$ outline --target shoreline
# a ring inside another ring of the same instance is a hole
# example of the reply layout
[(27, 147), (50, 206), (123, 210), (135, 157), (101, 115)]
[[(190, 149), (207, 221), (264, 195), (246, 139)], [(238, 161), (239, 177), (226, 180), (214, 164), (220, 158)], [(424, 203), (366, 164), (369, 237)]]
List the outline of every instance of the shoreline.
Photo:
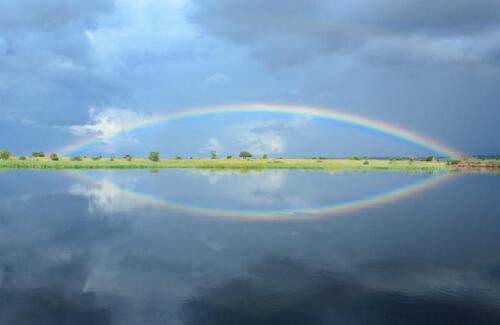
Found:
[(195, 158), (189, 159), (161, 159), (155, 162), (144, 158), (134, 158), (130, 161), (125, 158), (102, 158), (98, 159), (88, 158), (83, 158), (79, 162), (66, 157), (61, 158), (55, 161), (48, 158), (35, 158), (31, 157), (24, 160), (16, 158), (11, 158), (7, 160), (0, 160), (0, 168), (5, 169), (52, 169), (56, 170), (69, 169), (157, 169), (180, 168), (225, 169), (286, 169), (339, 170), (380, 170), (432, 172), (437, 171), (500, 171), (500, 160), (487, 160), (435, 161), (374, 159), (364, 160), (340, 159), (214, 159)]

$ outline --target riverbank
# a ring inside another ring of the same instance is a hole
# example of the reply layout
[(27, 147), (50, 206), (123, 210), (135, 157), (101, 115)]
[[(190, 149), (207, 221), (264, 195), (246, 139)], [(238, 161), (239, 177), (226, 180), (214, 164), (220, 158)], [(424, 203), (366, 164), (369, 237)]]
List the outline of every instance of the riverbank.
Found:
[(63, 157), (55, 161), (48, 158), (28, 158), (24, 160), (13, 158), (6, 160), (0, 160), (0, 168), (41, 169), (131, 169), (138, 168), (149, 169), (172, 168), (245, 169), (270, 169), (274, 168), (285, 169), (317, 169), (340, 170), (369, 170), (374, 169), (391, 170), (426, 171), (449, 170), (451, 166), (444, 161), (440, 162), (435, 161), (431, 162), (402, 160), (358, 160), (336, 159), (197, 159), (161, 159), (156, 162), (143, 158), (134, 158), (130, 160), (123, 158), (102, 158), (98, 159), (84, 158), (78, 161)]
[(469, 160), (437, 161), (403, 160), (394, 160), (376, 159), (364, 160), (342, 159), (203, 159), (199, 158), (189, 159), (161, 159), (157, 161), (153, 161), (143, 158), (102, 158), (98, 159), (90, 158), (81, 158), (81, 160), (75, 160), (65, 157), (55, 160), (48, 158), (35, 158), (31, 157), (23, 160), (18, 158), (11, 158), (7, 160), (0, 160), (0, 168), (27, 169), (149, 169), (182, 168), (232, 169), (290, 169), (345, 170), (384, 170), (407, 171), (451, 171), (477, 169), (500, 170), (500, 160)]

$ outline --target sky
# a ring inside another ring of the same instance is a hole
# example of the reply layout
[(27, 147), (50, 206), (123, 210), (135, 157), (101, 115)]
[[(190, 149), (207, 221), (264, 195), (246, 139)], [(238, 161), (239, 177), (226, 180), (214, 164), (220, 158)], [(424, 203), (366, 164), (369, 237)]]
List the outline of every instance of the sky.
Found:
[(100, 140), (69, 154), (144, 155), (151, 150), (159, 150), (163, 156), (209, 156), (209, 150), (217, 150), (220, 155), (234, 154), (244, 150), (275, 156), (341, 156), (357, 154), (371, 156), (425, 154), (427, 149), (365, 129), (304, 116), (262, 114), (198, 117), (127, 132), (127, 124), (160, 114), (233, 103), (281, 103), (324, 108), (378, 120), (403, 129), (412, 131), (449, 146), (464, 154), (499, 154), (498, 126), (500, 112), (500, 1), (494, 0), (374, 0), (369, 2), (358, 0), (255, 0), (251, 1), (237, 0), (46, 0), (0, 0), (0, 146), (22, 155), (41, 150), (61, 152), (65, 148), (88, 138)]

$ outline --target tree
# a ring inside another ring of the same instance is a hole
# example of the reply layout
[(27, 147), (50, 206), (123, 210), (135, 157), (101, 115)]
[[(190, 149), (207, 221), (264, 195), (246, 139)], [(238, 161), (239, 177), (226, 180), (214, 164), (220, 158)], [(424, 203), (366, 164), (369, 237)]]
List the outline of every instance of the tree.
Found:
[(211, 159), (217, 159), (217, 152), (216, 150), (212, 150), (210, 151), (211, 157)]
[(268, 157), (267, 153), (266, 155), (265, 153), (262, 157), (262, 159), (267, 159)]
[(252, 156), (252, 154), (250, 152), (246, 151), (242, 151), (239, 155), (239, 157), (246, 159), (247, 158), (251, 158)]
[(45, 157), (45, 156), (44, 152), (40, 152), (42, 151), (38, 152), (34, 152), (32, 153), (32, 157)]
[(160, 158), (160, 153), (157, 151), (151, 151), (149, 154), (149, 160), (156, 162), (158, 162)]
[(83, 160), (81, 156), (77, 155), (70, 158), (72, 159), (70, 160), (75, 161), (81, 161)]
[(52, 153), (50, 156), (50, 159), (53, 161), (58, 161), (59, 159), (58, 155), (56, 153)]
[(11, 155), (10, 151), (2, 149), (1, 151), (0, 149), (0, 159), (3, 160), (7, 160), (9, 159)]
[(226, 159), (231, 159), (234, 157), (232, 155), (228, 155), (227, 154)]
[(128, 161), (132, 161), (132, 156), (128, 154), (124, 156), (124, 159)]

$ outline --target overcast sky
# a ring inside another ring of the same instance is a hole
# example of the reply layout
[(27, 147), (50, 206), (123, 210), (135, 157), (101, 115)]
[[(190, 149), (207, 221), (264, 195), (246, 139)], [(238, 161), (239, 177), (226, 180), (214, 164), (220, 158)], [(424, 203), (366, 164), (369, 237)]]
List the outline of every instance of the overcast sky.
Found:
[(131, 121), (157, 114), (202, 106), (239, 102), (272, 102), (327, 107), (376, 119), (423, 134), (468, 154), (500, 154), (499, 128), (500, 116), (500, 1), (496, 0), (340, 0), (336, 1), (322, 0), (72, 0), (0, 0), (0, 146), (22, 154), (38, 150), (56, 150), (88, 136), (106, 136), (105, 140), (81, 152), (91, 154), (142, 154), (156, 148), (165, 156), (206, 156), (212, 148), (225, 155), (247, 149), (278, 156), (322, 155), (326, 156), (360, 154), (374, 155), (424, 153), (421, 149), (378, 134), (334, 123), (293, 116), (248, 116), (214, 117), (159, 125), (150, 129), (109, 136)]

